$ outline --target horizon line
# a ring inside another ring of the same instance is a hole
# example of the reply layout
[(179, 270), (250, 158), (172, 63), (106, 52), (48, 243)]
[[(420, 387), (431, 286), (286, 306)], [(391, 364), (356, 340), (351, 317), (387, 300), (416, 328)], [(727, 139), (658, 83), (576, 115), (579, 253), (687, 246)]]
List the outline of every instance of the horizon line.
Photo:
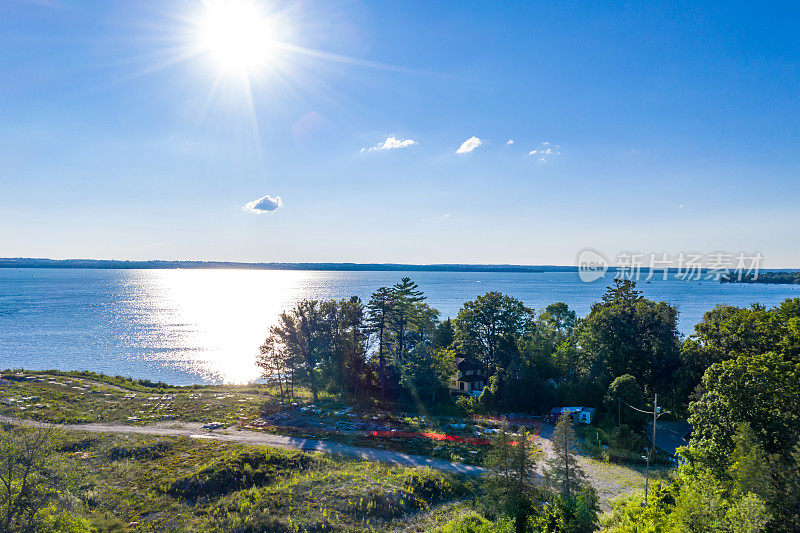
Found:
[[(330, 262), (326, 261), (310, 262), (295, 262), (283, 261), (261, 262), (206, 260), (176, 260), (154, 259), (145, 260), (93, 259), (61, 259), (14, 257), (0, 258), (0, 268), (54, 268), (99, 269), (223, 269), (280, 270), (360, 271), (425, 271), (535, 273), (556, 272), (577, 272), (579, 267), (575, 265), (557, 265), (551, 264), (529, 265), (502, 263), (493, 264), (477, 263), (433, 263), (359, 262)], [(643, 266), (638, 270), (648, 272), (678, 271), (675, 267), (665, 268), (651, 268)], [(760, 271), (796, 271), (800, 269), (795, 267), (760, 268)], [(616, 272), (626, 267), (609, 265), (607, 271)]]

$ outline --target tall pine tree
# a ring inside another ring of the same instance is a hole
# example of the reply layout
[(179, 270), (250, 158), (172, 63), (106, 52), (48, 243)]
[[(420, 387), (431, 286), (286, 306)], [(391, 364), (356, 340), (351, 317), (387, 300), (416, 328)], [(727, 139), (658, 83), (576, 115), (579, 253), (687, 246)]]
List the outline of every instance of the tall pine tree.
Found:
[(381, 393), (381, 399), (385, 400), (387, 387), (386, 350), (389, 339), (389, 332), (390, 320), (392, 315), (393, 293), (392, 289), (386, 287), (382, 287), (372, 294), (371, 298), (367, 305), (367, 329), (369, 333), (377, 335), (379, 344), (378, 349), (379, 377)]

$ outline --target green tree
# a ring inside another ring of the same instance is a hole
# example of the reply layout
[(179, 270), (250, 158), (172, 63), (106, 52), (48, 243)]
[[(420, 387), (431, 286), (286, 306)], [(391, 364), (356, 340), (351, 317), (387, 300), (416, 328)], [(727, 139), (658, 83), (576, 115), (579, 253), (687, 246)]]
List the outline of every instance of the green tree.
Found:
[(378, 344), (378, 369), (381, 395), (381, 399), (385, 399), (387, 391), (387, 367), (386, 356), (390, 342), (390, 331), (389, 327), (392, 314), (393, 295), (391, 289), (386, 287), (381, 287), (372, 295), (367, 307), (367, 318), (366, 323), (368, 332), (377, 336)]
[(81, 518), (72, 515), (61, 506), (60, 494), (75, 485), (69, 474), (75, 470), (65, 465), (55, 452), (53, 429), (45, 427), (27, 429), (0, 430), (0, 532), (62, 531), (58, 525), (72, 523), (76, 531), (91, 531)]
[(552, 439), (552, 457), (546, 461), (545, 478), (549, 486), (563, 498), (570, 500), (586, 482), (586, 476), (578, 464), (575, 452), (577, 438), (571, 418), (562, 414), (555, 428)]
[(287, 356), (303, 365), (295, 370), (302, 372), (301, 376), (310, 387), (315, 403), (318, 399), (319, 385), (317, 373), (322, 354), (323, 343), (321, 317), (319, 302), (315, 300), (300, 300), (291, 311), (280, 313), (278, 324), (271, 328), (271, 333), (280, 343), (287, 352)]
[[(436, 359), (440, 351), (435, 348), (434, 338), (436, 331), (438, 311), (423, 303), (416, 303), (414, 311), (414, 320), (408, 324), (412, 328), (407, 334), (407, 353), (403, 362), (400, 366), (401, 382), (415, 400), (423, 403), (428, 400), (435, 403), (437, 394), (442, 388), (442, 381), (438, 372), (444, 369), (437, 368), (440, 362)], [(447, 378), (449, 380), (452, 376), (452, 372)]]
[(343, 388), (357, 396), (361, 385), (369, 382), (366, 360), (366, 344), (367, 336), (365, 330), (365, 311), (363, 303), (356, 295), (347, 300), (342, 300), (340, 304), (343, 335), (341, 341), (344, 354)]
[(527, 522), (534, 510), (534, 505), (538, 492), (538, 485), (536, 481), (536, 462), (539, 452), (532, 437), (523, 429), (516, 441), (512, 441), (506, 425), (503, 425), (492, 441), (492, 447), (487, 456), (486, 465), (488, 470), (487, 489), (489, 500), (497, 505), (501, 511), (513, 517), (516, 532), (521, 533), (525, 531)]
[[(712, 365), (703, 376), (704, 392), (700, 399), (690, 405), (691, 416), (689, 420), (693, 427), (691, 444), (703, 453), (698, 461), (717, 478), (732, 478), (740, 487), (732, 492), (754, 494), (764, 499), (771, 516), (770, 529), (778, 531), (800, 529), (800, 495), (791, 489), (798, 487), (798, 482), (791, 472), (796, 472), (799, 466), (793, 451), (800, 435), (800, 363), (788, 361), (781, 354), (771, 352), (757, 355), (744, 355)], [(769, 472), (770, 486), (765, 488), (766, 482), (766, 467)], [(768, 457), (769, 467), (763, 466), (764, 457)]]
[(436, 331), (434, 337), (434, 346), (437, 348), (451, 348), (455, 340), (455, 332), (452, 320), (449, 318), (437, 324)]
[(646, 421), (646, 416), (628, 407), (631, 406), (641, 409), (645, 406), (644, 394), (637, 382), (635, 377), (629, 374), (625, 374), (616, 378), (609, 386), (606, 394), (604, 398), (604, 405), (608, 413), (613, 413), (619, 425), (625, 424), (633, 428), (640, 429)]
[(262, 369), (262, 378), (269, 384), (278, 384), (282, 400), (289, 392), (289, 388), (283, 386), (289, 373), (288, 364), (286, 354), (275, 335), (270, 335), (259, 348), (259, 354), (255, 363)]
[(602, 301), (593, 305), (588, 316), (582, 320), (578, 342), (585, 354), (583, 364), (593, 376), (599, 378), (605, 388), (615, 377), (627, 374), (633, 375), (639, 384), (645, 387), (647, 391), (668, 392), (671, 387), (673, 373), (679, 367), (679, 335), (677, 329), (677, 309), (663, 302), (655, 302), (642, 297), (631, 280), (616, 280), (604, 295)]
[(407, 349), (407, 341), (406, 336), (409, 330), (415, 328), (422, 312), (418, 305), (426, 299), (419, 289), (418, 285), (409, 278), (405, 277), (391, 288), (390, 321), (395, 333), (396, 345), (396, 360), (402, 367)]
[(559, 345), (562, 341), (571, 335), (577, 324), (577, 316), (575, 311), (571, 310), (566, 303), (559, 302), (547, 306), (540, 316), (539, 319), (543, 324), (552, 337), (552, 341), (555, 346)]
[(739, 497), (752, 493), (766, 500), (771, 498), (772, 494), (771, 465), (768, 457), (748, 423), (740, 424), (737, 432), (733, 438), (733, 450), (728, 459), (727, 477), (731, 480), (731, 491), (733, 496)]
[(676, 376), (677, 393), (681, 398), (696, 399), (692, 394), (701, 382), (703, 374), (713, 364), (722, 362), (740, 355), (755, 355), (774, 350), (780, 337), (779, 323), (774, 314), (758, 304), (748, 308), (720, 305), (704, 314), (702, 321), (695, 325), (694, 333), (685, 340), (681, 348), (681, 367)]
[(698, 401), (691, 404), (689, 422), (693, 425), (692, 442), (708, 451), (714, 464), (723, 469), (734, 446), (733, 438), (742, 423), (748, 423), (756, 439), (767, 454), (786, 453), (797, 441), (800, 424), (800, 364), (785, 360), (781, 355), (771, 352), (766, 354), (746, 355), (712, 365), (704, 375), (703, 384), (706, 391)]
[(796, 362), (800, 362), (800, 298), (785, 299), (773, 312), (776, 316), (782, 332), (782, 336), (778, 343), (778, 349), (788, 359)]
[(797, 444), (787, 454), (787, 458), (779, 462), (775, 462), (771, 470), (773, 481), (772, 498), (767, 502), (773, 511), (773, 522), (778, 523), (787, 531), (800, 531), (800, 439)]
[(462, 352), (474, 356), (492, 372), (508, 363), (509, 356), (507, 348), (511, 346), (524, 335), (525, 328), (532, 316), (532, 312), (519, 300), (497, 292), (489, 292), (463, 305), (454, 322), (457, 341)]

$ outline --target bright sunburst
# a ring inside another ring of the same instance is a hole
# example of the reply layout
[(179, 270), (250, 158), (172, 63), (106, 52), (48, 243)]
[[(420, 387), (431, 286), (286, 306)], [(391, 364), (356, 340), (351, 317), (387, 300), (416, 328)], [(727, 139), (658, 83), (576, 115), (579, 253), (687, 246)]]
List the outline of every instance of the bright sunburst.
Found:
[(197, 40), (200, 51), (208, 54), (220, 69), (252, 74), (269, 65), (276, 59), (276, 23), (264, 10), (263, 6), (254, 0), (210, 0), (205, 5), (205, 9), (197, 22)]

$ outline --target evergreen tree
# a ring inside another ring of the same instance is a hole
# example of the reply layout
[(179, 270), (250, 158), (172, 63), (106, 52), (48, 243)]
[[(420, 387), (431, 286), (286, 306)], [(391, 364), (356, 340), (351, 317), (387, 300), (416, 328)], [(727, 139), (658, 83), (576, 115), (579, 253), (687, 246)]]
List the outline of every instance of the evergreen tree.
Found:
[(378, 360), (379, 376), (381, 395), (382, 400), (386, 398), (387, 386), (387, 377), (386, 358), (387, 346), (389, 342), (389, 323), (392, 312), (393, 297), (392, 290), (386, 287), (381, 287), (372, 295), (367, 307), (368, 312), (367, 317), (367, 332), (378, 336)]
[(342, 339), (345, 364), (343, 388), (354, 395), (358, 394), (360, 385), (367, 380), (364, 313), (364, 306), (360, 298), (354, 296), (347, 300), (342, 300), (340, 304), (344, 334)]
[(396, 346), (396, 361), (402, 367), (407, 349), (406, 336), (408, 331), (414, 327), (419, 316), (418, 304), (425, 300), (423, 293), (419, 289), (418, 285), (409, 278), (405, 277), (391, 288), (391, 305), (390, 310), (391, 324), (395, 332)]
[(512, 441), (505, 424), (493, 439), (492, 448), (487, 456), (486, 465), (489, 472), (487, 479), (487, 490), (490, 501), (497, 505), (499, 509), (513, 517), (516, 532), (523, 533), (526, 527), (527, 519), (533, 512), (538, 489), (536, 481), (536, 459), (540, 452), (535, 446), (535, 442), (523, 428), (517, 441)]
[(553, 457), (547, 460), (547, 467), (545, 471), (545, 478), (549, 486), (564, 498), (568, 500), (577, 494), (586, 481), (586, 476), (578, 464), (575, 452), (576, 440), (576, 435), (571, 418), (567, 415), (562, 415), (556, 425), (552, 440)]

